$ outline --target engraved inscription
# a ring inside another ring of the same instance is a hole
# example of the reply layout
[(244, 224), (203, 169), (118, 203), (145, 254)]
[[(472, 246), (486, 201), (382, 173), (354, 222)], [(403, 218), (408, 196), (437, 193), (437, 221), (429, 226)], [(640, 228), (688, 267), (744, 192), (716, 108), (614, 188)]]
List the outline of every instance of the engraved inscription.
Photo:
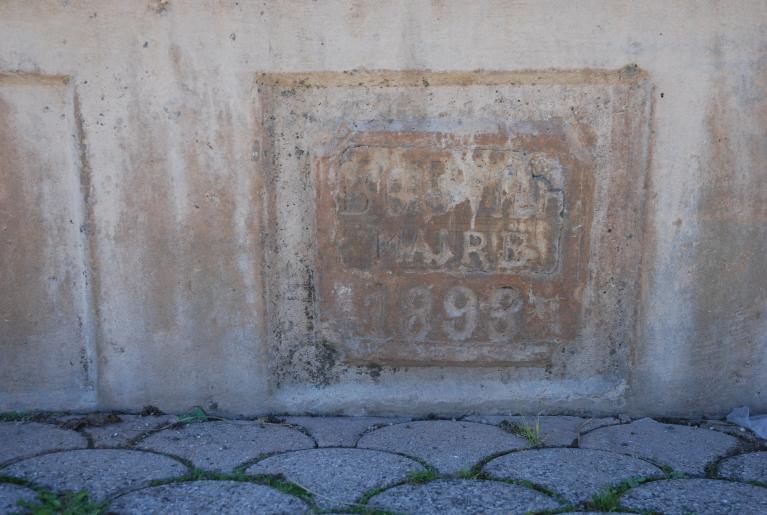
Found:
[(323, 333), (328, 340), (343, 342), (347, 361), (372, 359), (384, 363), (492, 362), (546, 364), (553, 345), (573, 338), (577, 332), (581, 289), (586, 261), (580, 250), (587, 241), (593, 190), (593, 168), (587, 153), (568, 137), (563, 127), (544, 125), (544, 130), (523, 135), (476, 135), (470, 138), (428, 133), (363, 133), (354, 135), (336, 152), (313, 163), (318, 174), (318, 240), (319, 298)]
[(562, 165), (554, 158), (538, 153), (485, 148), (430, 148), (359, 146), (344, 150), (339, 167), (337, 191), (334, 199), (339, 222), (341, 259), (346, 266), (362, 270), (377, 268), (404, 271), (446, 271), (468, 273), (552, 273), (557, 269), (565, 201), (562, 185)]

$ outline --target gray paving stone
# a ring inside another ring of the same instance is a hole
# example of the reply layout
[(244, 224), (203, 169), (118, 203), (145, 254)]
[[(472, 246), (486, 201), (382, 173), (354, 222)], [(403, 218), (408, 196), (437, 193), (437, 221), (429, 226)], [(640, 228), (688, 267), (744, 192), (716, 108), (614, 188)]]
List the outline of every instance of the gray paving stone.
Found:
[(722, 460), (719, 464), (718, 473), (722, 477), (744, 481), (756, 481), (762, 483), (767, 484), (767, 451), (743, 454)]
[(270, 457), (246, 469), (248, 474), (282, 474), (286, 479), (302, 486), (313, 494), (318, 505), (327, 509), (347, 507), (371, 489), (382, 487), (404, 479), (412, 472), (425, 470), (420, 464), (403, 456), (372, 450), (349, 448), (324, 448), (296, 451)]
[(419, 458), (430, 464), (444, 473), (454, 473), (463, 469), (468, 469), (485, 457), (498, 452), (528, 447), (527, 441), (510, 433), (489, 425), (470, 422), (456, 421), (433, 420), (398, 424), (375, 430), (362, 436), (358, 443), (358, 447), (398, 452)]
[(579, 434), (583, 432), (582, 427), (598, 428), (601, 420), (602, 425), (613, 423), (618, 423), (618, 419), (613, 418), (605, 419), (589, 419), (573, 416), (467, 416), (464, 420), (497, 425), (506, 422), (510, 424), (523, 425), (534, 427), (539, 424), (541, 434), (544, 440), (544, 446), (568, 446), (577, 440)]
[(627, 456), (598, 450), (567, 448), (542, 449), (514, 452), (490, 461), (484, 468), (492, 477), (530, 481), (546, 488), (560, 495), (570, 503), (579, 503), (590, 499), (604, 488), (632, 478), (647, 477), (663, 477), (663, 471), (644, 461)]
[(580, 428), (580, 434), (583, 435), (583, 434), (599, 428), (623, 423), (619, 418), (615, 417), (602, 417), (600, 418), (587, 418), (584, 423)]
[(177, 515), (187, 515), (203, 513), (230, 514), (284, 514), (307, 513), (310, 509), (302, 500), (263, 485), (245, 482), (204, 480), (170, 484), (138, 490), (120, 497), (109, 506), (109, 513), (125, 514), (170, 513)]
[(752, 442), (758, 442), (759, 440), (757, 436), (751, 431), (745, 428), (725, 421), (715, 420), (705, 420), (700, 423), (700, 427), (722, 432)]
[(767, 513), (767, 488), (728, 481), (705, 479), (681, 479), (657, 481), (644, 484), (628, 491), (621, 499), (621, 504), (627, 508), (639, 511), (643, 510), (660, 512), (669, 515), (681, 515), (762, 514)]
[(87, 427), (83, 429), (92, 439), (95, 447), (121, 447), (128, 446), (132, 440), (151, 430), (169, 426), (177, 420), (177, 417), (171, 415), (155, 416), (125, 415), (120, 415), (121, 421), (117, 423), (102, 426), (92, 427)]
[(390, 425), (408, 421), (406, 417), (317, 417), (302, 416), (298, 417), (286, 417), (286, 422), (301, 426), (310, 432), (320, 447), (353, 447), (359, 438), (367, 429), (379, 425)]
[(76, 491), (87, 490), (94, 499), (104, 499), (124, 490), (146, 486), (153, 480), (175, 478), (187, 472), (187, 467), (172, 458), (151, 453), (132, 450), (102, 449), (88, 449), (57, 452), (22, 460), (2, 470), (3, 474), (27, 480), (56, 491)]
[(730, 435), (702, 428), (659, 423), (649, 418), (644, 418), (628, 424), (609, 426), (594, 430), (581, 438), (580, 447), (606, 450), (645, 458), (671, 467), (675, 470), (693, 475), (704, 475), (707, 464), (737, 448), (739, 441)]
[(87, 447), (87, 439), (82, 435), (74, 431), (59, 428), (50, 424), (31, 422), (2, 422), (0, 426), (0, 464), (19, 458), (33, 455), (48, 451), (81, 448)]
[(228, 472), (244, 462), (257, 457), (261, 454), (314, 447), (314, 441), (300, 431), (277, 425), (261, 425), (256, 422), (223, 421), (189, 424), (177, 429), (167, 429), (151, 435), (139, 443), (137, 447), (154, 450), (178, 456), (189, 460), (197, 467), (214, 471)]
[(4, 483), (0, 483), (0, 514), (18, 513), (24, 510), (17, 504), (21, 501), (28, 502), (34, 502), (37, 498), (37, 494), (34, 490), (14, 484)]
[(517, 485), (493, 481), (467, 480), (437, 480), (418, 485), (404, 484), (385, 491), (371, 498), (367, 506), (402, 513), (437, 514), (518, 514), (554, 509), (560, 506), (555, 500), (539, 492)]

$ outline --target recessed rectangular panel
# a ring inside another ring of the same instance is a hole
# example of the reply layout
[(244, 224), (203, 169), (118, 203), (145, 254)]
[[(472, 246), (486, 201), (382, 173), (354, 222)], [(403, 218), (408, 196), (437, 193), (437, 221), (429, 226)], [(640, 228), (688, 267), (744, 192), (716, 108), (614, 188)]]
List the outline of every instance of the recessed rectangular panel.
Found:
[(272, 275), (275, 334), (273, 356), (281, 373), (295, 378), (321, 361), (321, 355), (332, 356), (335, 369), (369, 364), (414, 367), (538, 367), (565, 377), (618, 354), (616, 334), (628, 335), (633, 325), (623, 306), (634, 301), (642, 195), (635, 194), (643, 183), (649, 87), (644, 74), (634, 68), (612, 71), (489, 73), (352, 72), (348, 74), (266, 75), (258, 81), (263, 114), (263, 160), (271, 174), (272, 217), (275, 234)]
[(90, 326), (85, 259), (85, 231), (80, 183), (77, 130), (73, 87), (67, 78), (35, 75), (0, 75), (0, 354), (0, 410), (14, 409), (79, 408), (91, 407), (95, 401), (94, 355), (88, 332)]

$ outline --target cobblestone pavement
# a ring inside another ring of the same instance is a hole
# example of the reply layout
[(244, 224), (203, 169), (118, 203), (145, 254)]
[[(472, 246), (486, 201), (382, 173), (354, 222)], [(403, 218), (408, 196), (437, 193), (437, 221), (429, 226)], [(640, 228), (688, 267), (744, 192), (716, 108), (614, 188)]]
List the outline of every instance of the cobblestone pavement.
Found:
[(0, 513), (25, 513), (49, 507), (48, 513), (150, 513), (547, 513), (626, 512), (684, 514), (767, 514), (767, 443), (747, 431), (720, 421), (673, 422), (622, 417), (588, 418), (569, 416), (469, 416), (452, 420), (367, 417), (271, 417), (249, 420), (226, 420), (210, 417), (199, 409), (183, 416), (120, 414), (60, 415), (52, 414), (7, 414), (0, 417)]

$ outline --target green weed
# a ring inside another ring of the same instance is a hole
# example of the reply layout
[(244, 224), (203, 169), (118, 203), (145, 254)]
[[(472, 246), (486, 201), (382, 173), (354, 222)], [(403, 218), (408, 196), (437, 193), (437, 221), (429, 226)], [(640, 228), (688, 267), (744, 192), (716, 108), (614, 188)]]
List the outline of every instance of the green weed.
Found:
[(545, 438), (542, 434), (540, 424), (540, 419), (536, 418), (535, 424), (531, 425), (526, 423), (520, 424), (516, 423), (512, 423), (506, 420), (502, 421), (499, 425), (500, 428), (517, 435), (527, 440), (532, 447), (540, 447), (544, 445)]
[(436, 479), (440, 476), (436, 470), (430, 468), (428, 469), (412, 472), (407, 476), (407, 481), (412, 484), (420, 484), (428, 482)]
[(38, 492), (38, 500), (34, 502), (28, 502), (20, 501), (19, 505), (33, 515), (98, 515), (104, 512), (105, 507), (105, 503), (101, 503), (91, 500), (88, 493), (84, 491), (76, 492), (67, 492), (60, 495), (46, 491)]

